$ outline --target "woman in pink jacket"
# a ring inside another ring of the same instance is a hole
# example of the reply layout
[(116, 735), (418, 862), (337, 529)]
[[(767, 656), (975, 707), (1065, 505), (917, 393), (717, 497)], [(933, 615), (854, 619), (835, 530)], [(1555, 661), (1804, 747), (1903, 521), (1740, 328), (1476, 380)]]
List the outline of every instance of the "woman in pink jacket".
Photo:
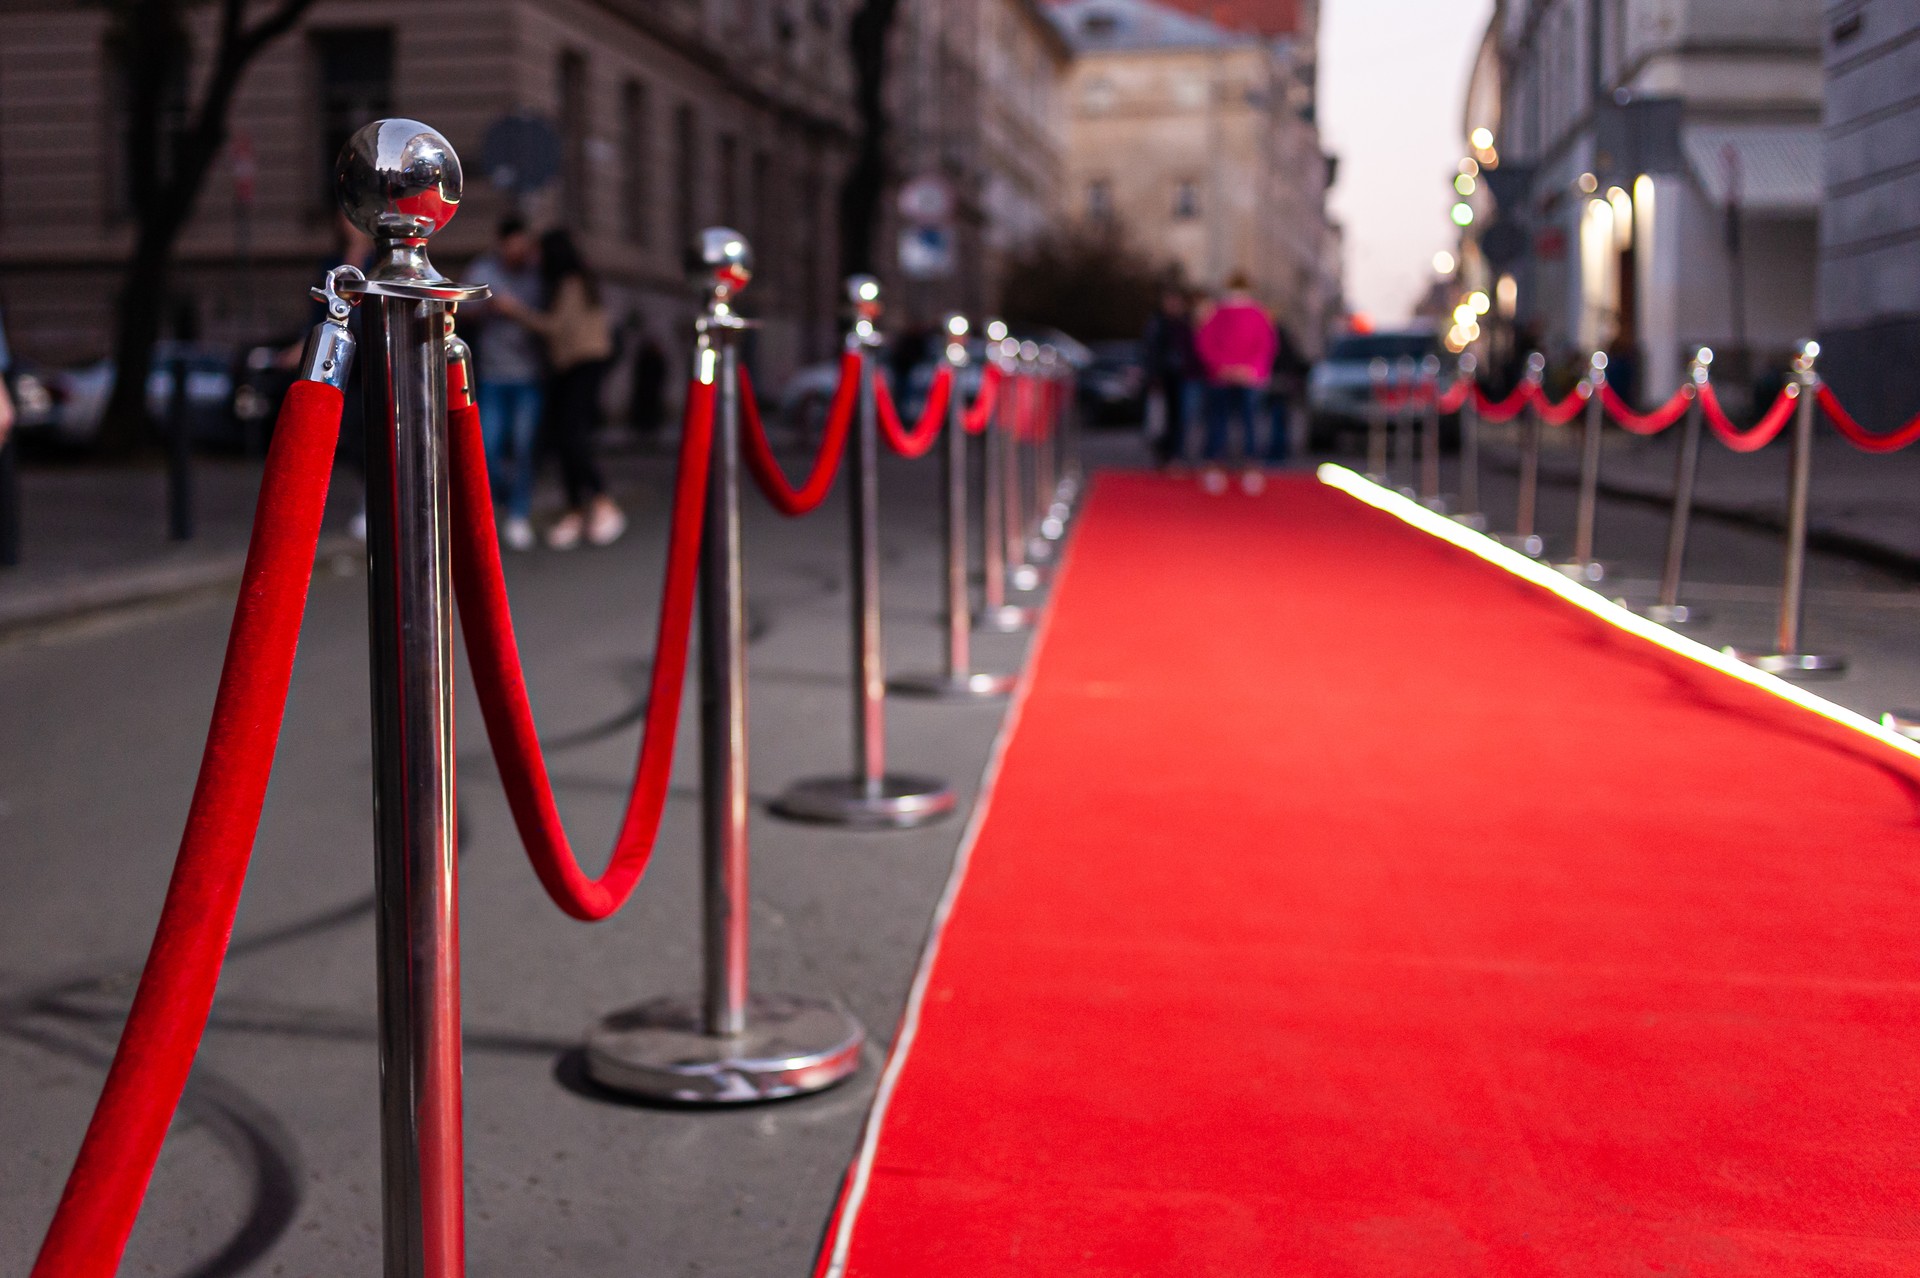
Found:
[(1195, 349), (1207, 382), (1205, 406), (1207, 429), (1203, 483), (1209, 492), (1223, 492), (1227, 479), (1221, 466), (1226, 450), (1230, 416), (1238, 414), (1243, 425), (1243, 485), (1252, 493), (1265, 485), (1258, 463), (1257, 428), (1260, 393), (1270, 380), (1277, 347), (1275, 328), (1264, 310), (1253, 301), (1245, 272), (1237, 272), (1229, 279), (1224, 296), (1195, 334)]

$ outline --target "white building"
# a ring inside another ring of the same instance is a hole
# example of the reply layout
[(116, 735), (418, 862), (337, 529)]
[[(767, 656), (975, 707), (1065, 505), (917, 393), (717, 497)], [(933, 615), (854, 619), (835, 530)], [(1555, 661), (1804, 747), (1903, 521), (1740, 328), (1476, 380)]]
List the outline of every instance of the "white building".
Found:
[[(1498, 0), (1466, 124), (1491, 131), (1498, 169), (1476, 197), (1480, 228), (1503, 221), (1523, 234), (1506, 236), (1521, 252), (1492, 266), (1519, 332), (1562, 357), (1603, 347), (1639, 370), (1642, 388), (1657, 398), (1678, 385), (1692, 350), (1712, 345), (1731, 373), (1785, 361), (1795, 342), (1813, 334), (1821, 179), (1821, 0)], [(1485, 188), (1505, 182), (1504, 207)]]

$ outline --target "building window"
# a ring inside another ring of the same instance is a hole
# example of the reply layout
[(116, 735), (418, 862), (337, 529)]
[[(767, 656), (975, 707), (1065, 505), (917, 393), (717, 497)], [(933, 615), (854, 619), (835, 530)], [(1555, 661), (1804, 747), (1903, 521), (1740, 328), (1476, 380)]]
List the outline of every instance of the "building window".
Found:
[(1107, 179), (1093, 179), (1088, 184), (1086, 194), (1086, 208), (1088, 220), (1102, 224), (1111, 223), (1114, 214), (1111, 182)]
[(647, 86), (638, 81), (630, 80), (624, 85), (622, 97), (622, 150), (624, 162), (622, 193), (621, 228), (624, 238), (630, 243), (643, 248), (651, 246), (651, 213), (650, 200), (653, 157), (650, 104)]
[(589, 225), (591, 188), (587, 146), (590, 124), (588, 100), (588, 73), (585, 55), (568, 49), (560, 54), (557, 67), (557, 81), (561, 146), (561, 205), (559, 216), (562, 225), (582, 231)]
[(678, 247), (691, 247), (700, 228), (698, 224), (697, 183), (699, 174), (698, 125), (694, 109), (690, 104), (682, 104), (676, 109), (674, 135), (674, 203), (675, 215), (674, 226)]
[(1197, 183), (1190, 180), (1182, 180), (1175, 185), (1172, 207), (1172, 215), (1177, 219), (1193, 219), (1200, 215), (1200, 196)]
[(393, 115), (394, 41), (391, 29), (341, 29), (313, 32), (310, 44), (318, 92), (314, 191), (319, 209), (329, 213), (337, 206), (334, 166), (349, 137), (366, 123)]

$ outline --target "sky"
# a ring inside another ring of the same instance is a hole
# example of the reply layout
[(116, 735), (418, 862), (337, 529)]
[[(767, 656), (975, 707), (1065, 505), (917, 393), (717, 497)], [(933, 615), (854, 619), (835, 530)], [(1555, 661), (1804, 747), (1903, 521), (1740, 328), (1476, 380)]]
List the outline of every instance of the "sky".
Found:
[(1448, 215), (1454, 199), (1449, 183), (1464, 149), (1461, 120), (1468, 73), (1492, 9), (1492, 0), (1323, 0), (1320, 58), (1320, 117), (1324, 145), (1340, 158), (1338, 180), (1329, 202), (1346, 229), (1346, 285), (1350, 307), (1388, 324), (1405, 318), (1432, 278), (1432, 258), (1437, 250), (1452, 247), (1457, 237)]

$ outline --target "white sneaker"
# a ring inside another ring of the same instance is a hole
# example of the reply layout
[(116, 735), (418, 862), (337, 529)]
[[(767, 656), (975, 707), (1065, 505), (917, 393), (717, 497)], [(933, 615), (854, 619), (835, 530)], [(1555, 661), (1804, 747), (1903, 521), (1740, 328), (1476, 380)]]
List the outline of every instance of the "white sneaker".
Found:
[(628, 522), (623, 512), (610, 498), (602, 496), (593, 503), (587, 524), (586, 537), (590, 544), (597, 547), (604, 547), (618, 540), (627, 529)]
[(511, 516), (503, 523), (502, 540), (509, 549), (522, 552), (534, 549), (535, 537), (530, 521), (523, 517)]
[(562, 551), (574, 549), (580, 544), (584, 528), (583, 519), (577, 512), (569, 511), (550, 527), (547, 533), (546, 544), (551, 550)]
[(1224, 472), (1216, 468), (1209, 468), (1203, 473), (1201, 482), (1203, 490), (1210, 495), (1221, 495), (1227, 490), (1227, 478)]
[(1263, 492), (1266, 486), (1266, 479), (1264, 473), (1256, 469), (1248, 469), (1241, 475), (1241, 484), (1244, 492), (1250, 495), (1257, 495)]

